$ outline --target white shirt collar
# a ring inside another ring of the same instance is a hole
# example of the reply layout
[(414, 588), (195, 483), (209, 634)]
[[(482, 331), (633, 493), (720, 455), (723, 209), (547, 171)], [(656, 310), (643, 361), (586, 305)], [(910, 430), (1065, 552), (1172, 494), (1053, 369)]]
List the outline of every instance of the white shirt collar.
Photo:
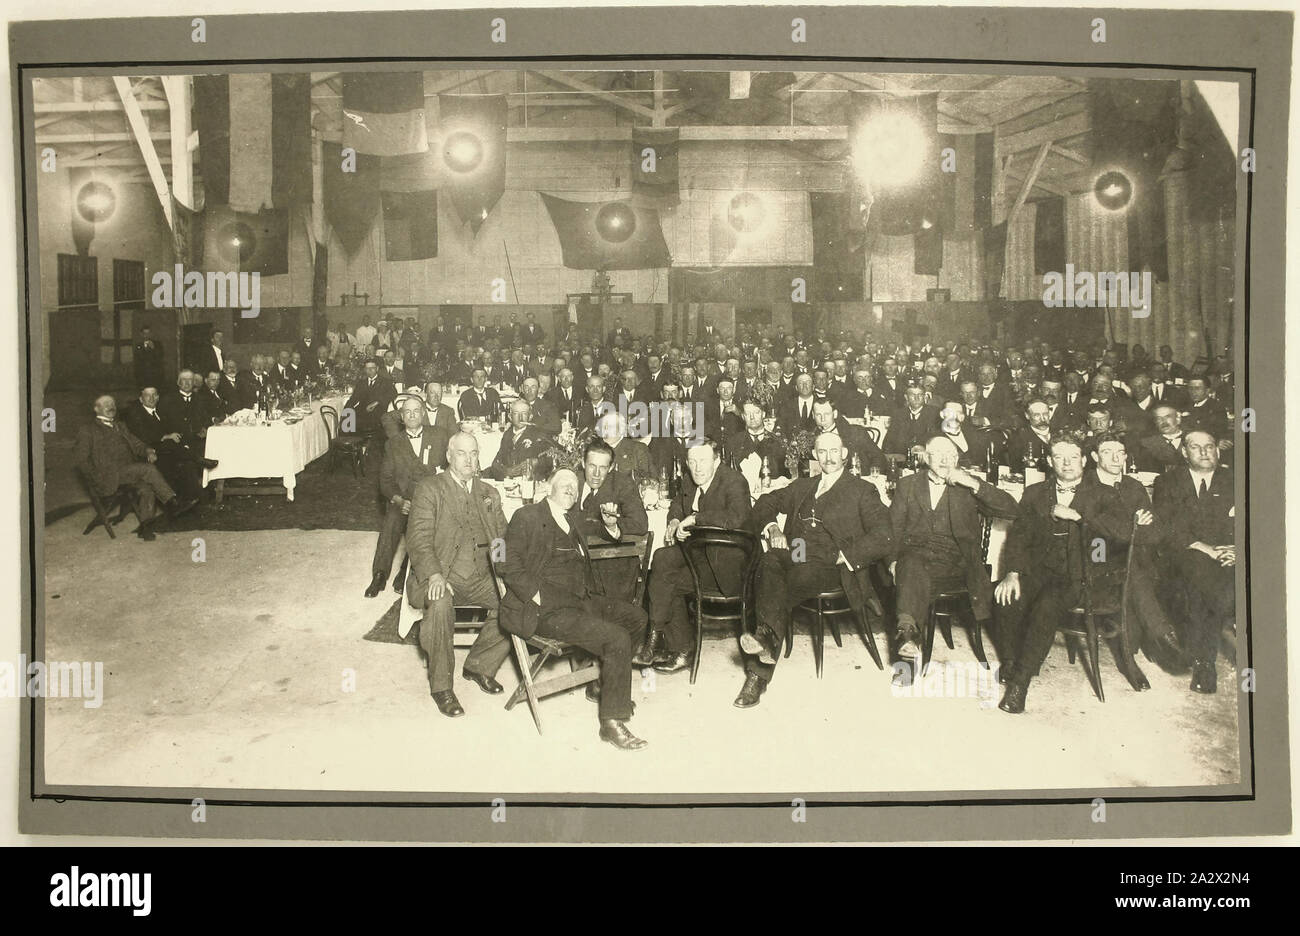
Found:
[(830, 490), (843, 474), (844, 468), (842, 463), (840, 468), (833, 473), (824, 473), (819, 476), (819, 482), (816, 491), (816, 496), (821, 496)]
[(1199, 490), (1200, 482), (1203, 479), (1206, 483), (1207, 488), (1211, 487), (1213, 478), (1215, 471), (1200, 471), (1189, 468), (1189, 472), (1193, 479), (1195, 485)]
[(569, 534), (571, 529), (569, 522), (566, 516), (559, 510), (551, 499), (548, 497), (546, 502), (549, 510), (554, 520), (564, 533)]

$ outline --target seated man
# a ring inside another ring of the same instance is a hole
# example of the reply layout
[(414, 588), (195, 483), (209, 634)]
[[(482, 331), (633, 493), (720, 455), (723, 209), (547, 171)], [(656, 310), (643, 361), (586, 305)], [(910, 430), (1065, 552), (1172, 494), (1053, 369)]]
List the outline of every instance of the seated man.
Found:
[(1183, 431), (1180, 411), (1171, 403), (1159, 403), (1151, 410), (1157, 432), (1141, 438), (1135, 456), (1138, 470), (1152, 472), (1164, 472), (1183, 467), (1185, 463), (1182, 453)]
[[(1103, 500), (1080, 492), (1085, 463), (1082, 444), (1072, 433), (1054, 438), (1051, 447), (1052, 478), (1027, 487), (1021, 502), (1021, 513), (1009, 533), (1006, 552), (1006, 573), (994, 592), (998, 603), (1006, 609), (999, 617), (1004, 652), (1008, 660), (1000, 675), (1008, 687), (998, 708), (1013, 715), (1024, 712), (1027, 689), (1050, 650), (1066, 610), (1082, 602), (1081, 579), (1083, 564), (1088, 563), (1091, 602), (1097, 607), (1118, 604), (1125, 566), (1115, 561), (1108, 547), (1103, 554), (1081, 537), (1082, 524), (1101, 519)], [(1126, 676), (1136, 690), (1150, 687), (1135, 663)], [(1149, 511), (1142, 511), (1136, 522), (1150, 524), (1153, 519)], [(1089, 530), (1089, 537), (1104, 536), (1103, 530)], [(1132, 524), (1132, 516), (1120, 521)]]
[(1049, 405), (1039, 397), (1031, 397), (1026, 401), (1024, 411), (1026, 424), (1013, 431), (1008, 441), (1007, 452), (1009, 466), (1015, 471), (1023, 471), (1027, 468), (1041, 468), (1048, 459), (1051, 439), (1051, 413)]
[[(424, 405), (424, 393), (420, 387), (414, 386), (397, 395), (390, 403), (388, 409), (381, 418), (381, 424), (386, 439), (393, 439), (406, 432), (402, 416), (402, 408), (408, 400), (413, 397), (418, 398)], [(427, 411), (423, 419), (423, 424), (428, 425), (428, 416)]]
[[(743, 632), (739, 642), (745, 655), (746, 680), (734, 704), (742, 709), (757, 705), (773, 674), (782, 647), (789, 635), (792, 610), (810, 597), (842, 586), (853, 608), (862, 609), (875, 594), (868, 576), (870, 563), (892, 554), (894, 547), (890, 515), (874, 485), (845, 471), (849, 451), (836, 432), (821, 432), (814, 442), (814, 453), (822, 473), (816, 478), (798, 478), (781, 490), (763, 494), (755, 504), (747, 528), (768, 538), (770, 548), (761, 559), (757, 580), (757, 632)], [(775, 521), (783, 513), (786, 518), (783, 532)]]
[[(379, 375), (379, 362), (374, 359), (368, 359), (364, 365), (364, 374), (355, 387), (353, 393), (345, 405), (345, 410), (352, 410), (355, 415), (355, 432), (360, 435), (373, 435), (382, 431), (382, 417), (397, 394), (393, 385)], [(346, 414), (340, 414), (342, 418), (346, 421)]]
[[(553, 440), (537, 427), (530, 424), (531, 407), (523, 399), (516, 399), (510, 404), (509, 415), (511, 426), (504, 434), (495, 458), (485, 475), (495, 480), (504, 480), (509, 477), (521, 477), (529, 459), (535, 459), (552, 446)], [(550, 474), (549, 465), (542, 470), (543, 476)]]
[[(636, 483), (631, 473), (613, 470), (615, 452), (605, 441), (594, 439), (585, 446), (583, 453), (583, 476), (580, 480), (577, 502), (574, 509), (581, 531), (590, 540), (598, 537), (612, 543), (618, 543), (623, 536), (638, 536), (646, 534), (649, 528), (648, 517)], [(601, 592), (610, 597), (633, 598), (640, 562), (632, 557), (597, 561), (593, 566)], [(631, 443), (644, 448), (639, 442)]]
[(938, 407), (924, 404), (925, 391), (920, 386), (908, 386), (904, 392), (905, 405), (892, 415), (891, 422), (882, 447), (884, 452), (891, 454), (905, 454), (914, 447), (926, 445), (926, 441), (940, 431), (940, 419)]
[(631, 641), (645, 626), (645, 612), (631, 603), (599, 594), (587, 546), (573, 509), (578, 493), (578, 477), (570, 469), (560, 469), (551, 477), (549, 496), (543, 501), (518, 508), (505, 531), (504, 559), (497, 568), (507, 590), (501, 602), (501, 627), (524, 639), (536, 635), (579, 647), (600, 658), (600, 681), (589, 684), (588, 698), (598, 696), (599, 738), (622, 750), (639, 750), (647, 743), (633, 735), (625, 725), (635, 709), (631, 699)]
[(487, 371), (482, 367), (475, 367), (471, 374), (471, 386), (464, 391), (458, 401), (459, 419), (464, 420), (479, 418), (491, 422), (498, 420), (501, 410), (501, 402), (496, 389), (487, 386)]
[(612, 412), (602, 417), (598, 422), (596, 428), (598, 436), (613, 450), (614, 456), (613, 470), (625, 474), (634, 484), (651, 477), (651, 463), (649, 446), (645, 443), (634, 439), (627, 438), (627, 425), (622, 413)]
[[(723, 465), (718, 441), (708, 439), (696, 442), (686, 449), (687, 472), (669, 507), (664, 546), (654, 553), (649, 584), (650, 625), (633, 661), (638, 666), (652, 665), (656, 671), (667, 674), (690, 667), (695, 638), (684, 600), (694, 593), (694, 584), (681, 544), (696, 526), (742, 530), (751, 508), (749, 486), (741, 472)], [(730, 595), (740, 594), (741, 556), (738, 550), (713, 547), (706, 553), (708, 570), (701, 577), (701, 586)]]
[(849, 453), (846, 460), (850, 467), (854, 456), (858, 459), (861, 473), (866, 474), (874, 467), (882, 472), (887, 472), (889, 465), (888, 460), (863, 427), (853, 426), (844, 419), (829, 399), (815, 401), (813, 408), (813, 416), (819, 433), (836, 433)]
[(989, 483), (977, 479), (958, 466), (958, 450), (948, 438), (936, 435), (925, 444), (926, 469), (899, 480), (890, 508), (898, 554), (894, 574), (897, 585), (897, 613), (896, 652), (901, 659), (914, 660), (919, 657), (920, 623), (928, 617), (933, 585), (963, 586), (968, 590), (975, 620), (985, 629), (992, 616), (992, 586), (983, 561), (983, 523), (986, 518), (1015, 518), (1020, 511), (1014, 497)]
[[(375, 597), (382, 590), (400, 539), (406, 530), (416, 483), (445, 466), (449, 436), (445, 428), (424, 426), (425, 406), (420, 397), (408, 396), (397, 413), (402, 421), (402, 431), (391, 439), (385, 448), (380, 471), (379, 491), (387, 506), (372, 564), (372, 580), (365, 592), (365, 597)], [(395, 578), (394, 589), (401, 593), (401, 582)]]
[[(952, 442), (958, 451), (958, 465), (963, 468), (971, 468), (979, 471), (990, 472), (990, 452), (996, 453), (994, 438), (1001, 439), (1001, 434), (993, 430), (972, 430), (966, 425), (967, 417), (963, 404), (953, 399), (945, 403), (941, 413), (941, 433)], [(988, 476), (996, 480), (996, 467)]]
[(561, 419), (558, 407), (549, 399), (541, 395), (540, 384), (538, 378), (530, 376), (522, 380), (520, 387), (520, 397), (532, 407), (531, 424), (537, 427), (545, 434), (552, 437), (557, 436), (561, 429)]
[(177, 391), (166, 395), (158, 401), (157, 411), (161, 419), (164, 434), (160, 451), (168, 464), (174, 466), (175, 475), (179, 482), (177, 489), (183, 497), (198, 497), (202, 490), (202, 469), (217, 467), (217, 461), (205, 458), (206, 434), (211, 424), (205, 404), (195, 391), (200, 382), (193, 372), (187, 369), (178, 374)]
[(1169, 531), (1162, 548), (1168, 577), (1184, 591), (1187, 618), (1185, 646), (1193, 664), (1191, 690), (1204, 693), (1217, 692), (1216, 660), (1220, 633), (1225, 623), (1235, 618), (1235, 490), (1232, 470), (1220, 463), (1220, 440), (1204, 429), (1188, 430), (1181, 441), (1185, 468), (1171, 471), (1156, 479), (1153, 496), (1155, 515)]
[(465, 661), (461, 674), (491, 695), (503, 691), (494, 675), (510, 652), (510, 645), (498, 627), (497, 612), (499, 597), (487, 560), (487, 550), (504, 535), (505, 520), (498, 491), (476, 478), (478, 463), (478, 443), (472, 434), (459, 432), (451, 436), (446, 452), (447, 471), (423, 478), (415, 485), (406, 531), (411, 571), (406, 580), (409, 603), (424, 609), (418, 641), (428, 657), (428, 672), (432, 697), (441, 713), (451, 718), (465, 714), (452, 688), (453, 667), (454, 603), (486, 607), (488, 616)]
[(657, 477), (666, 477), (670, 482), (683, 476), (686, 472), (686, 456), (689, 444), (704, 437), (702, 431), (697, 431), (694, 416), (694, 404), (675, 400), (665, 403), (660, 417), (662, 421), (661, 432), (652, 437), (648, 446), (652, 470)]
[(781, 436), (766, 431), (764, 410), (757, 402), (747, 401), (742, 407), (745, 429), (732, 435), (726, 442), (727, 450), (738, 463), (742, 461), (751, 454), (757, 454), (767, 465), (771, 478), (788, 476), (785, 444)]
[(135, 532), (145, 541), (156, 539), (153, 529), (157, 519), (156, 504), (162, 504), (167, 517), (174, 517), (194, 507), (198, 501), (191, 498), (180, 499), (154, 465), (156, 453), (137, 438), (116, 418), (116, 402), (110, 394), (96, 398), (94, 405), (96, 421), (79, 429), (74, 447), (74, 462), (96, 494), (101, 497), (110, 497), (125, 483), (138, 491), (137, 513), (141, 523)]

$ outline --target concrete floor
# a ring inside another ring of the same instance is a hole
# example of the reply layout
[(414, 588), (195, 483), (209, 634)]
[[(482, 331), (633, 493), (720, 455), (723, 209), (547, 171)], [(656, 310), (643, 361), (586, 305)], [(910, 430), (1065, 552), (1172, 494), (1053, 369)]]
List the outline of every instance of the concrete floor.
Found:
[[(1220, 661), (1220, 693), (1210, 698), (1189, 693), (1186, 680), (1143, 664), (1154, 688), (1140, 695), (1130, 690), (1103, 649), (1107, 703), (1097, 702), (1079, 665), (1070, 666), (1059, 643), (1030, 691), (1028, 713), (1017, 718), (997, 711), (994, 698), (897, 698), (857, 637), (846, 634), (843, 650), (827, 639), (824, 678), (816, 680), (809, 639), (801, 635), (757, 709), (741, 711), (730, 704), (743, 681), (735, 640), (707, 640), (698, 683), (691, 687), (686, 673), (633, 685), (639, 712), (630, 727), (651, 744), (642, 754), (623, 754), (597, 741), (596, 711), (579, 690), (542, 701), (545, 735), (539, 737), (525, 708), (503, 711), (504, 696), (489, 697), (458, 677), (457, 690), (468, 716), (451, 721), (438, 714), (428, 694), (422, 659), (415, 647), (361, 640), (394, 598), (363, 598), (374, 534), (330, 531), (207, 533), (205, 564), (191, 561), (191, 535), (165, 533), (148, 545), (128, 534), (110, 542), (101, 529), (82, 537), (88, 509), (46, 527), (47, 660), (103, 660), (107, 687), (101, 708), (86, 709), (79, 700), (48, 700), (45, 766), (48, 784), (224, 789), (277, 789), (442, 792), (775, 792), (783, 796), (822, 792), (1094, 788), (1223, 784), (1237, 781), (1237, 712), (1228, 663)], [(971, 656), (960, 631), (954, 652), (939, 644), (935, 659), (964, 664)], [(498, 674), (509, 691), (517, 682), (512, 660)], [(342, 692), (344, 669), (356, 670), (356, 691)]]

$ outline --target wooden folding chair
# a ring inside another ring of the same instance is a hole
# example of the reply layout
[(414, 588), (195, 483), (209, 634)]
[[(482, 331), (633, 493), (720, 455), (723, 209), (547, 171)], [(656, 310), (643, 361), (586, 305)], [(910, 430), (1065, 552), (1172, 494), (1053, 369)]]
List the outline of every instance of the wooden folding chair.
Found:
[[(83, 531), (83, 535), (87, 535), (99, 525), (103, 525), (111, 540), (117, 537), (112, 527), (124, 520), (128, 513), (135, 513), (139, 517), (134, 488), (129, 485), (122, 485), (112, 494), (102, 497), (96, 493), (92, 484), (79, 467), (77, 474), (90, 499), (95, 515)], [(110, 518), (109, 513), (115, 509), (119, 512), (115, 517)]]

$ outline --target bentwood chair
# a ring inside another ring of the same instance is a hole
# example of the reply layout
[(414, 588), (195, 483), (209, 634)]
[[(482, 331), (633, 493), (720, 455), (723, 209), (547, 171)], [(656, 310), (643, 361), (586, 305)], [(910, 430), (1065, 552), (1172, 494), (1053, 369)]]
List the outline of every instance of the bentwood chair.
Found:
[[(983, 644), (981, 623), (974, 617), (969, 590), (964, 581), (951, 580), (932, 582), (930, 607), (923, 636), (922, 657), (922, 676), (926, 675), (931, 658), (936, 627), (940, 628), (946, 647), (954, 649), (950, 624), (954, 618), (969, 628), (972, 650), (978, 662), (986, 668), (989, 666)], [(987, 558), (992, 526), (991, 521), (985, 517), (982, 528), (981, 556)]]
[(322, 405), (320, 409), (320, 416), (325, 425), (329, 447), (331, 473), (333, 473), (340, 455), (348, 459), (351, 463), (354, 480), (360, 470), (361, 477), (366, 476), (364, 463), (369, 441), (362, 435), (340, 432), (340, 418), (337, 409), (330, 405)]
[[(702, 650), (704, 622), (737, 622), (742, 630), (747, 627), (748, 618), (753, 608), (753, 580), (762, 551), (759, 535), (749, 531), (696, 526), (683, 544), (683, 552), (693, 581), (694, 591), (691, 602), (695, 626), (695, 649), (690, 678), (692, 685), (696, 681)], [(727, 595), (716, 588), (705, 588), (701, 576), (705, 569), (709, 570), (709, 581), (716, 583), (710, 552), (715, 556), (718, 550), (733, 550), (741, 552), (741, 574), (740, 595)]]
[[(1100, 669), (1100, 642), (1118, 640), (1116, 662), (1132, 683), (1136, 676), (1146, 686), (1134, 656), (1125, 611), (1134, 548), (1130, 546), (1127, 559), (1124, 580), (1117, 603), (1111, 595), (1096, 602), (1092, 593), (1091, 561), (1087, 553), (1081, 550), (1080, 603), (1066, 610), (1066, 620), (1057, 627), (1066, 642), (1069, 663), (1074, 664), (1076, 657), (1076, 642), (1083, 642), (1085, 651), (1081, 656), (1086, 675), (1100, 702), (1105, 702)], [(1086, 524), (1080, 522), (1078, 526), (1082, 544), (1091, 543)]]
[[(856, 624), (860, 635), (878, 669), (883, 670), (883, 663), (864, 608), (854, 608), (842, 587), (837, 587), (810, 598), (799, 605), (800, 609), (810, 612), (814, 622), (812, 635), (815, 667), (818, 678), (822, 677), (825, 629), (828, 624), (837, 647), (843, 648), (839, 619), (846, 616), (852, 617)], [(793, 643), (793, 625), (786, 642), (785, 657), (789, 656)]]

